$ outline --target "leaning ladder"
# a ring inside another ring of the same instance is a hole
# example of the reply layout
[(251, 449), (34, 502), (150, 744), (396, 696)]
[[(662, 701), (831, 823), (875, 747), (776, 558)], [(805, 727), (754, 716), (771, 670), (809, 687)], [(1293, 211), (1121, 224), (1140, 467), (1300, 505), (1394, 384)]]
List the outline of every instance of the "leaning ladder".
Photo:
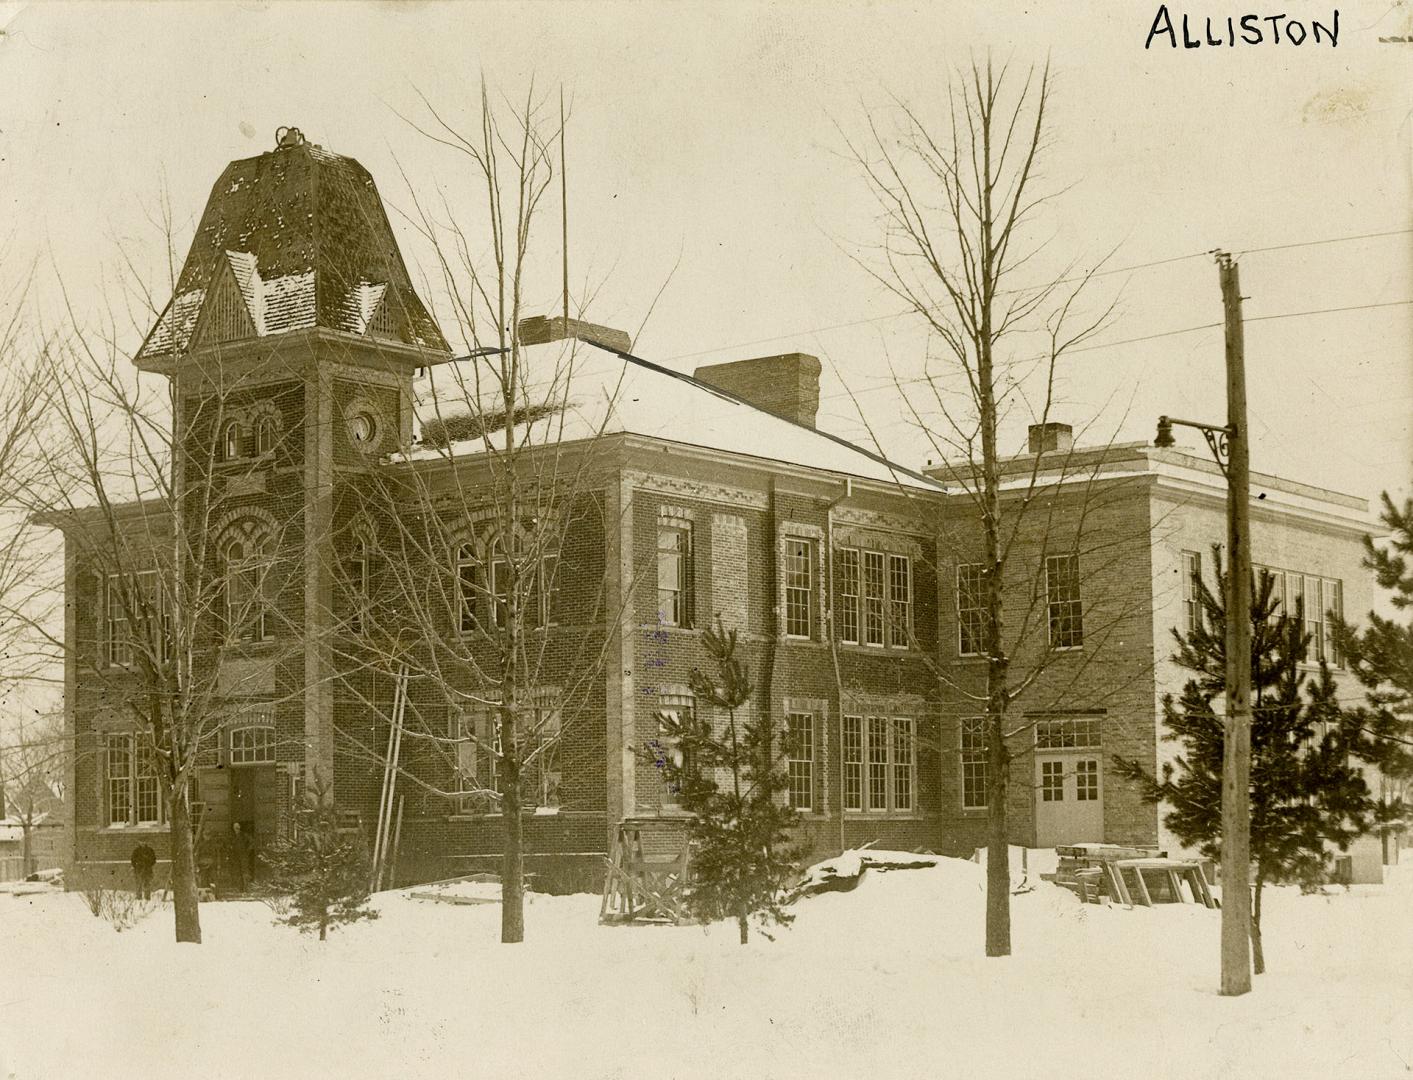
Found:
[(370, 887), (374, 892), (381, 888), (386, 875), (396, 787), (407, 695), (408, 670), (405, 663), (400, 666), (395, 680), (391, 722), (375, 836)]

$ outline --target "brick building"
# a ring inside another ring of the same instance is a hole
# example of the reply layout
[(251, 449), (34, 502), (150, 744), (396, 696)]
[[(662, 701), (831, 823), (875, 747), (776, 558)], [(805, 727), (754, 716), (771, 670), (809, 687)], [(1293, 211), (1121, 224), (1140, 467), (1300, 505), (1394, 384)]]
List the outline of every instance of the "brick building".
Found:
[[(1014, 706), (1012, 817), (1014, 841), (1041, 847), (1087, 840), (1181, 848), (1156, 811), (1110, 771), (1113, 754), (1160, 766), (1180, 749), (1162, 736), (1161, 703), (1165, 694), (1178, 694), (1190, 674), (1173, 662), (1174, 634), (1200, 619), (1194, 576), (1216, 588), (1213, 546), (1226, 546), (1226, 481), (1206, 450), (1160, 449), (1142, 443), (1076, 448), (1066, 424), (1031, 428), (1029, 453), (1010, 460), (1003, 471), (1010, 498), (1031, 503), (1006, 586), (1007, 619), (1031, 622), (1007, 640), (1018, 669), (1042, 669)], [(1252, 545), (1254, 568), (1270, 574), (1282, 604), (1303, 611), (1311, 641), (1308, 670), (1325, 658), (1347, 697), (1360, 695), (1329, 635), (1330, 615), (1368, 611), (1373, 599), (1370, 577), (1362, 567), (1362, 537), (1371, 530), (1366, 500), (1253, 472)], [(942, 656), (957, 672), (943, 705), (943, 714), (962, 717), (956, 743), (964, 782), (960, 797), (945, 808), (943, 831), (978, 845), (984, 841), (984, 748), (963, 717), (984, 679), (984, 661), (975, 655), (975, 589), (967, 587), (981, 550), (973, 515), (952, 499), (942, 526), (938, 575), (954, 588), (942, 609)], [(1365, 837), (1350, 848), (1356, 880), (1380, 880), (1378, 845)]]
[[(982, 843), (986, 775), (971, 721), (978, 675), (971, 576), (977, 542), (968, 499), (955, 488), (815, 428), (820, 363), (800, 353), (711, 365), (687, 377), (631, 355), (626, 335), (567, 319), (523, 321), (517, 358), (530, 373), (528, 405), (485, 398), (475, 373), (494, 356), (454, 354), (413, 289), (371, 178), (360, 166), (293, 136), (272, 152), (231, 164), (216, 182), (171, 302), (134, 360), (140, 369), (173, 379), (185, 483), (206, 493), (198, 521), (214, 559), (227, 568), (212, 633), (222, 695), (195, 792), (203, 846), (220, 849), (237, 827), (257, 845), (290, 828), (294, 803), (314, 775), (331, 779), (336, 800), (371, 834), (383, 797), (390, 722), (400, 724), (398, 879), (423, 880), (494, 867), (502, 833), (484, 718), (495, 701), (478, 636), (503, 624), (515, 587), (494, 513), (495, 456), (485, 446), (491, 416), (532, 442), (526, 469), (574, 473), (574, 488), (542, 517), (562, 522), (521, 600), (539, 605), (527, 628), (538, 662), (533, 709), (542, 743), (521, 781), (528, 869), (546, 880), (587, 885), (599, 878), (611, 830), (623, 816), (680, 814), (661, 775), (661, 714), (697, 708), (687, 678), (705, 659), (700, 633), (717, 618), (740, 632), (760, 708), (790, 727), (790, 795), (818, 852), (862, 843), (963, 853)], [(1168, 631), (1184, 617), (1184, 575), (1222, 533), (1217, 470), (1191, 454), (1133, 446), (1075, 455), (1054, 427), (1014, 467), (1040, 464), (1051, 529), (1023, 540), (1010, 589), (1037, 617), (1019, 649), (1041, 649), (1054, 660), (1026, 693), (1016, 745), (1036, 783), (1013, 786), (1017, 842), (1157, 841), (1158, 814), (1105, 772), (1110, 753), (1157, 760), (1156, 703), (1176, 678), (1166, 665)], [(85, 563), (82, 513), (68, 516), (66, 706), (78, 747), (69, 784), (75, 859), (93, 873), (119, 873), (139, 835), (164, 854), (164, 813), (150, 749), (123, 715), (122, 696), (132, 693), (130, 627), (108, 572)], [(1304, 588), (1361, 611), (1361, 501), (1259, 477), (1255, 554)], [(150, 547), (155, 585), (170, 507), (127, 507), (134, 548)]]

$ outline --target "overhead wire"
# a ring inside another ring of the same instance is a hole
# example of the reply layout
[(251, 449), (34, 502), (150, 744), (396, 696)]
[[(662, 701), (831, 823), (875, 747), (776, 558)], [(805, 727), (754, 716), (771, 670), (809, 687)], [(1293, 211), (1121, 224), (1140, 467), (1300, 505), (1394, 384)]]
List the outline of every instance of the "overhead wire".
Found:
[[(721, 352), (731, 352), (742, 348), (900, 318), (916, 313), (911, 309), (845, 322), (797, 330), (792, 332), (664, 357), (663, 362), (694, 358)], [(1413, 233), (1412, 227), (1358, 234), (1354, 234), (1252, 248), (1243, 249), (1235, 255), (1257, 254), (1402, 235)], [(1213, 251), (1196, 252), (1113, 268), (1075, 277), (1060, 279), (1048, 285), (1064, 284), (1168, 265), (1210, 255)], [(1159, 337), (1205, 329), (1205, 325), (1179, 330), (1167, 331), (1153, 337)], [(1291, 314), (1313, 314), (1341, 310), (1360, 310), (1359, 306), (1343, 309), (1323, 309), (1317, 312)], [(1153, 338), (1145, 337), (1111, 344), (1124, 344)], [(1246, 320), (1251, 321), (1288, 316), (1263, 316)], [(1010, 290), (1000, 295), (1033, 290)]]

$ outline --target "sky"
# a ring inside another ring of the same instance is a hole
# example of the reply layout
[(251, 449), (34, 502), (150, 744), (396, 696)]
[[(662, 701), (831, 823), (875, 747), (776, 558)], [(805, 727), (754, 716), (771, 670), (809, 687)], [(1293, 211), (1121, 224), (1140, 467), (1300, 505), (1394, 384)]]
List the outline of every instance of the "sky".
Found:
[[(1116, 305), (1110, 325), (1062, 369), (1056, 415), (1095, 439), (1150, 440), (1159, 413), (1218, 423), (1225, 420), (1221, 310), (1213, 248), (1237, 254), (1245, 305), (1253, 468), (1364, 496), (1408, 491), (1413, 472), (1413, 157), (1413, 47), (1377, 41), (1407, 31), (1407, 6), (1380, 1), (1341, 6), (1339, 46), (1144, 47), (1157, 3), (960, 1), (936, 4), (440, 4), (436, 3), (0, 4), (0, 274), (38, 267), (29, 298), (52, 324), (66, 295), (82, 313), (105, 313), (134, 274), (153, 283), (166, 279), (161, 207), (170, 205), (180, 255), (225, 163), (269, 150), (281, 124), (364, 164), (376, 179), (415, 277), (433, 266), (408, 219), (413, 194), (465, 190), (465, 171), (453, 155), (418, 133), (432, 106), (455, 121), (472, 116), (482, 76), (495, 93), (516, 99), (534, 82), (555, 100), (561, 85), (571, 105), (568, 150), (571, 276), (576, 294), (594, 289), (589, 318), (630, 331), (639, 355), (678, 368), (798, 349), (824, 361), (821, 426), (864, 439), (859, 409), (892, 457), (915, 466), (936, 454), (909, 421), (892, 378), (922, 371), (927, 338), (861, 267), (881, 237), (875, 204), (845, 144), (863, 133), (866, 110), (899, 98), (936, 123), (955, 66), (988, 54), (1017, 68), (1048, 61), (1057, 81), (1042, 178), (1056, 192), (1035, 232), (1053, 265), (1102, 266), (1091, 300)], [(1291, 0), (1282, 11), (1330, 24), (1331, 7)], [(559, 266), (557, 217), (537, 237), (549, 266)], [(120, 346), (133, 352), (146, 328), (140, 316), (119, 332)], [(531, 303), (554, 309), (558, 281), (549, 273)], [(1011, 416), (1006, 445), (1019, 449), (1027, 416)], [(1171, 6), (1199, 20), (1234, 9)]]

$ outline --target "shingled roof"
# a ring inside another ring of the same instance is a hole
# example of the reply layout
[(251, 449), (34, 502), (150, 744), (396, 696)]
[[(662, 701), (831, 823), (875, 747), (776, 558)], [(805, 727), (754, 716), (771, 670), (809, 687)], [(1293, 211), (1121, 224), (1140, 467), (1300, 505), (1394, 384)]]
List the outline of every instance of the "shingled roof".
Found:
[(203, 343), (266, 336), (316, 327), (391, 340), (448, 355), (448, 345), (413, 288), (372, 177), (357, 161), (322, 150), (291, 129), (274, 151), (230, 163), (214, 185), (173, 296), (138, 353), (137, 360), (174, 355)]

